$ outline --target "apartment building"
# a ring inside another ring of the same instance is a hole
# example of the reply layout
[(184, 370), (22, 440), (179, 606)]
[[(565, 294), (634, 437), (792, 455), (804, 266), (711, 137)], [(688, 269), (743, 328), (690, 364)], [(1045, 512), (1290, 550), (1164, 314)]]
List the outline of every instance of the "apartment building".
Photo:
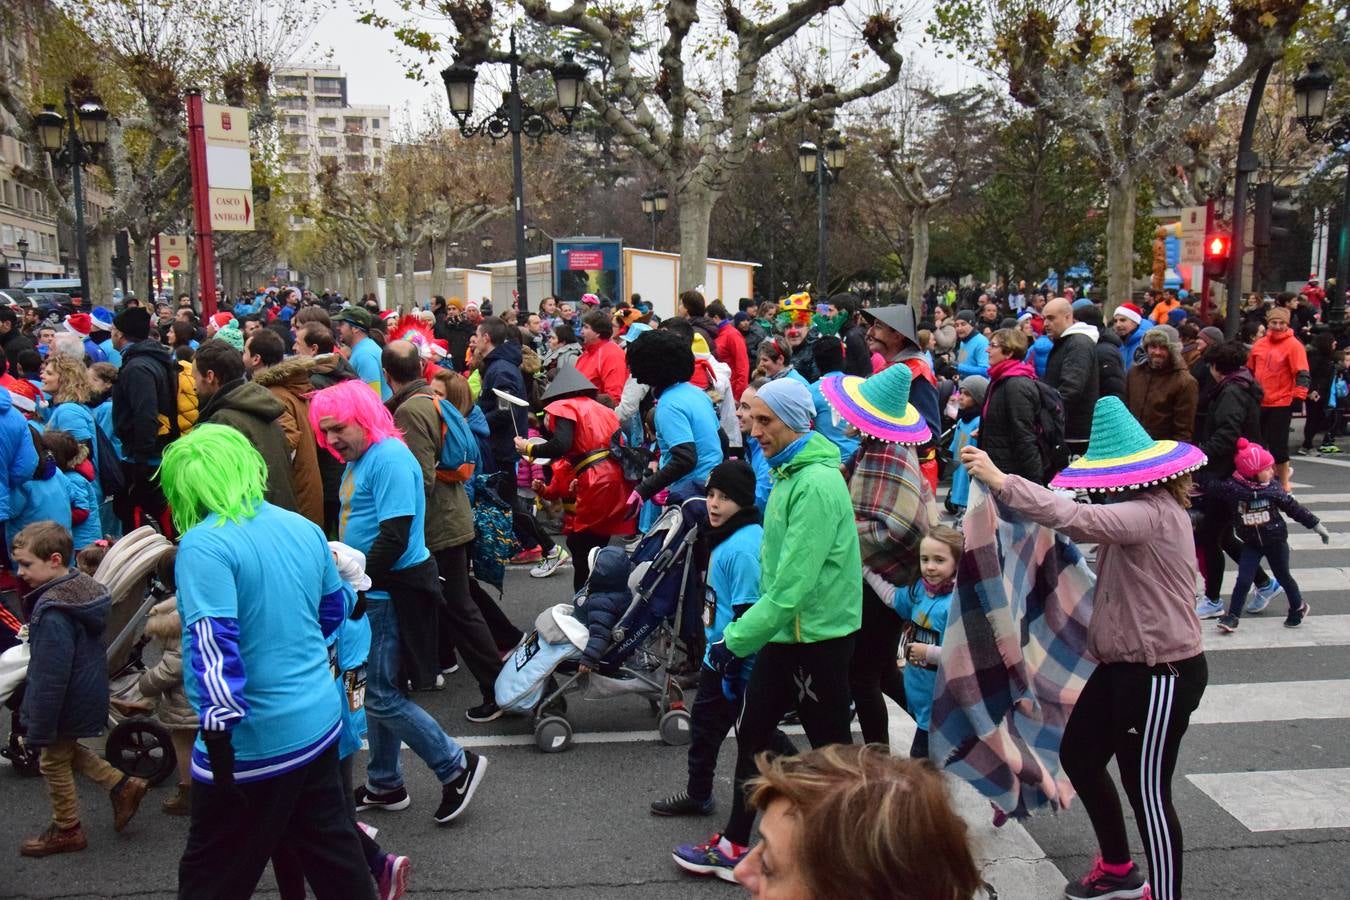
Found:
[[(282, 144), (283, 171), (292, 192), (298, 196), (308, 195), (314, 188), (317, 175), (326, 160), (335, 159), (341, 172), (347, 173), (380, 172), (387, 151), (390, 122), (390, 107), (374, 105), (352, 105), (349, 101), (347, 76), (336, 66), (279, 67), (274, 77)], [(306, 223), (296, 215), (291, 223), (298, 227)]]

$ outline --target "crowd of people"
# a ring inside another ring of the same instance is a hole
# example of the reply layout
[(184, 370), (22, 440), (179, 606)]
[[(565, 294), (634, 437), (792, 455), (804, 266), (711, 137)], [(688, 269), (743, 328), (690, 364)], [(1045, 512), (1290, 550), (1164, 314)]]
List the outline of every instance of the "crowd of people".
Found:
[[(960, 523), (977, 481), (1020, 516), (1101, 546), (1089, 646), (1098, 664), (1065, 731), (1060, 755), (1099, 840), (1098, 864), (1067, 887), (1067, 897), (1181, 897), (1181, 831), (1169, 788), (1180, 742), (1207, 682), (1200, 619), (1228, 634), (1284, 591), (1292, 628), (1310, 612), (1290, 573), (1285, 514), (1328, 539), (1324, 526), (1292, 497), (1291, 455), (1337, 452), (1348, 388), (1345, 361), (1307, 294), (1247, 304), (1236, 339), (1177, 292), (1156, 292), (1104, 314), (1100, 301), (1020, 288), (932, 292), (919, 304), (868, 305), (851, 293), (728, 306), (688, 290), (664, 319), (639, 297), (613, 305), (587, 293), (576, 305), (545, 298), (538, 311), (493, 313), (490, 302), (438, 297), (410, 313), (288, 288), (261, 290), (202, 320), (189, 299), (108, 309), (0, 308), (0, 509), (18, 608), (0, 619), (0, 651), (25, 637), (32, 658), (14, 741), (40, 751), (53, 820), (20, 851), (36, 857), (84, 849), (73, 771), (109, 791), (118, 831), (135, 815), (148, 786), (109, 767), (79, 743), (107, 725), (107, 680), (100, 641), (109, 593), (90, 577), (109, 542), (148, 523), (177, 543), (159, 578), (174, 594), (151, 617), (162, 656), (140, 685), (174, 735), (179, 783), (162, 811), (191, 819), (179, 871), (180, 897), (248, 897), (270, 861), (283, 896), (401, 897), (411, 861), (378, 845), (357, 814), (410, 808), (400, 749), (407, 746), (442, 785), (431, 816), (446, 825), (468, 810), (489, 766), (417, 702), (463, 662), (482, 694), (464, 717), (480, 725), (504, 715), (493, 694), (500, 667), (524, 636), (490, 592), (510, 564), (541, 580), (569, 570), (574, 592), (608, 576), (606, 557), (649, 529), (670, 497), (695, 491), (708, 499), (699, 539), (708, 555), (704, 642), (692, 649), (692, 734), (684, 789), (650, 803), (654, 816), (712, 816), (718, 749), (735, 729), (735, 787), (722, 829), (672, 852), (683, 871), (742, 883), (756, 896), (909, 896), (897, 884), (939, 886), (912, 896), (974, 897), (981, 885), (966, 836), (929, 759), (934, 698), (964, 541)], [(1138, 821), (1150, 874), (1135, 865), (1108, 765), (1114, 757)], [(888, 696), (913, 716), (918, 730), (909, 748), (889, 748)], [(1192, 540), (1205, 578), (1199, 597), (1187, 554), (1143, 552), (1139, 545)], [(794, 715), (813, 750), (800, 755), (778, 725)], [(1231, 597), (1219, 594), (1226, 557), (1239, 565)], [(603, 646), (587, 646), (579, 671), (598, 669)], [(1303, 443), (1290, 451), (1291, 418), (1304, 414)], [(847, 749), (855, 715), (867, 750)], [(938, 521), (942, 483), (949, 525)]]

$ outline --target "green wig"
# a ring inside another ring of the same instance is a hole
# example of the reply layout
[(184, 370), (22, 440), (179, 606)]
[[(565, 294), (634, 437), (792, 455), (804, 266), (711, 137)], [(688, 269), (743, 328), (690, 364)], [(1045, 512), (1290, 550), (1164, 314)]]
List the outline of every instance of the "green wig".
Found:
[(181, 534), (198, 524), (210, 513), (215, 513), (224, 521), (237, 522), (254, 516), (263, 501), (267, 472), (263, 457), (241, 433), (227, 426), (204, 424), (176, 440), (164, 451), (159, 475), (165, 496), (171, 509), (174, 526)]

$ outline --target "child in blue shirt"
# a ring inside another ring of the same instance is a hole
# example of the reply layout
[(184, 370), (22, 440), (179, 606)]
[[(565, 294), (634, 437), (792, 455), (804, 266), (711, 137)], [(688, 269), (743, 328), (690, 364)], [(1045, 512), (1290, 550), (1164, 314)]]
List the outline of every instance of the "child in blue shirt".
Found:
[[(748, 463), (733, 459), (718, 464), (708, 476), (708, 520), (702, 536), (710, 550), (704, 611), (705, 636), (709, 647), (721, 639), (724, 628), (758, 601), (760, 576), (759, 549), (763, 535), (760, 512), (755, 505), (755, 476)], [(710, 667), (706, 655), (700, 670), (698, 689), (692, 709), (687, 790), (651, 803), (651, 813), (661, 816), (709, 815), (715, 807), (711, 789), (720, 746), (738, 717), (741, 707), (740, 697), (753, 665), (753, 658), (746, 659), (735, 676), (725, 679)], [(779, 732), (775, 751), (793, 753), (791, 743)]]
[(100, 510), (101, 503), (88, 448), (67, 431), (49, 429), (41, 435), (42, 446), (52, 457), (58, 471), (52, 478), (64, 482), (68, 494), (74, 546), (77, 553), (102, 538)]
[(954, 529), (939, 525), (931, 528), (921, 542), (919, 554), (920, 580), (913, 585), (895, 588), (879, 575), (864, 566), (864, 576), (880, 597), (892, 597), (891, 605), (905, 622), (900, 646), (905, 660), (904, 681), (909, 710), (918, 727), (910, 751), (911, 758), (924, 758), (928, 756), (930, 720), (938, 666), (941, 658), (941, 644), (953, 596), (955, 576), (964, 545), (963, 535)]
[[(971, 375), (962, 379), (957, 397), (958, 416), (953, 428), (953, 437), (949, 447), (952, 459), (957, 461), (962, 447), (976, 444), (980, 421), (980, 415), (988, 385), (988, 379), (983, 376)], [(964, 467), (958, 464), (953, 468), (951, 485), (946, 504), (948, 510), (958, 515), (962, 514), (968, 502), (970, 478)]]
[(39, 460), (35, 474), (30, 479), (11, 489), (10, 516), (6, 526), (7, 533), (17, 534), (23, 528), (35, 522), (47, 520), (55, 522), (69, 531), (73, 526), (71, 512), (69, 487), (58, 469), (52, 454), (42, 446), (40, 438), (35, 440), (39, 453)]

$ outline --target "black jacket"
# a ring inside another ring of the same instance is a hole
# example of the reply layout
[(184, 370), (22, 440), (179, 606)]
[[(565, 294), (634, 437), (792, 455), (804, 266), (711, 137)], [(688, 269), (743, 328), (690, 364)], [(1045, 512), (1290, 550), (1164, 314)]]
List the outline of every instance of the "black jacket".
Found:
[(869, 377), (872, 373), (872, 364), (871, 353), (866, 340), (866, 329), (860, 322), (845, 326), (840, 335), (843, 341), (845, 349), (845, 359), (844, 370), (845, 374), (861, 377)]
[(1202, 481), (1216, 481), (1228, 478), (1235, 471), (1234, 462), (1238, 439), (1244, 437), (1258, 444), (1261, 440), (1260, 411), (1263, 391), (1248, 369), (1243, 368), (1226, 377), (1211, 390), (1201, 394), (1199, 405), (1206, 415), (1197, 420), (1196, 443), (1209, 459), (1196, 477)]
[(1114, 396), (1123, 400), (1126, 393), (1125, 371), (1121, 357), (1121, 340), (1110, 328), (1101, 332), (1095, 348), (1099, 365), (1099, 397)]
[(631, 600), (628, 583), (631, 567), (628, 557), (619, 547), (607, 547), (599, 551), (587, 582), (586, 589), (578, 594), (574, 601), (576, 618), (588, 627), (589, 637), (582, 660), (592, 668), (596, 667), (614, 642), (613, 631), (627, 610)]
[(988, 453), (993, 463), (1005, 473), (1019, 475), (1038, 484), (1045, 482), (1045, 465), (1035, 433), (1035, 426), (1040, 408), (1040, 393), (1033, 380), (1024, 376), (1012, 376), (993, 383), (988, 387), (988, 394), (980, 425), (978, 441), (979, 447)]
[[(130, 345), (122, 351), (122, 366), (112, 390), (112, 418), (115, 435), (122, 443), (124, 458), (135, 464), (147, 464), (158, 456), (176, 428), (178, 377), (174, 359), (167, 347), (151, 338)], [(161, 415), (168, 429), (161, 436)]]
[(519, 344), (508, 342), (492, 350), (484, 360), (478, 404), (484, 413), (490, 427), (490, 439), (496, 471), (514, 472), (517, 455), (514, 446), (514, 436), (527, 434), (527, 416), (524, 408), (512, 406), (508, 411), (499, 408), (500, 401), (493, 391), (499, 389), (516, 397), (527, 398), (521, 367), (523, 352)]
[(1063, 402), (1065, 415), (1065, 440), (1082, 441), (1089, 437), (1095, 404), (1099, 396), (1100, 371), (1096, 349), (1097, 341), (1081, 331), (1068, 331), (1055, 341), (1047, 360), (1044, 381), (1059, 392)]
[(1289, 515), (1306, 528), (1313, 529), (1319, 524), (1318, 518), (1283, 490), (1278, 481), (1274, 480), (1264, 485), (1255, 486), (1234, 476), (1216, 483), (1210, 489), (1228, 508), (1238, 539), (1247, 545), (1267, 545), (1287, 541), (1288, 529), (1280, 511)]
[(819, 380), (820, 374), (815, 363), (814, 352), (814, 345), (819, 338), (819, 334), (813, 327), (799, 346), (793, 351), (791, 363), (798, 373), (808, 381), (813, 383)]

